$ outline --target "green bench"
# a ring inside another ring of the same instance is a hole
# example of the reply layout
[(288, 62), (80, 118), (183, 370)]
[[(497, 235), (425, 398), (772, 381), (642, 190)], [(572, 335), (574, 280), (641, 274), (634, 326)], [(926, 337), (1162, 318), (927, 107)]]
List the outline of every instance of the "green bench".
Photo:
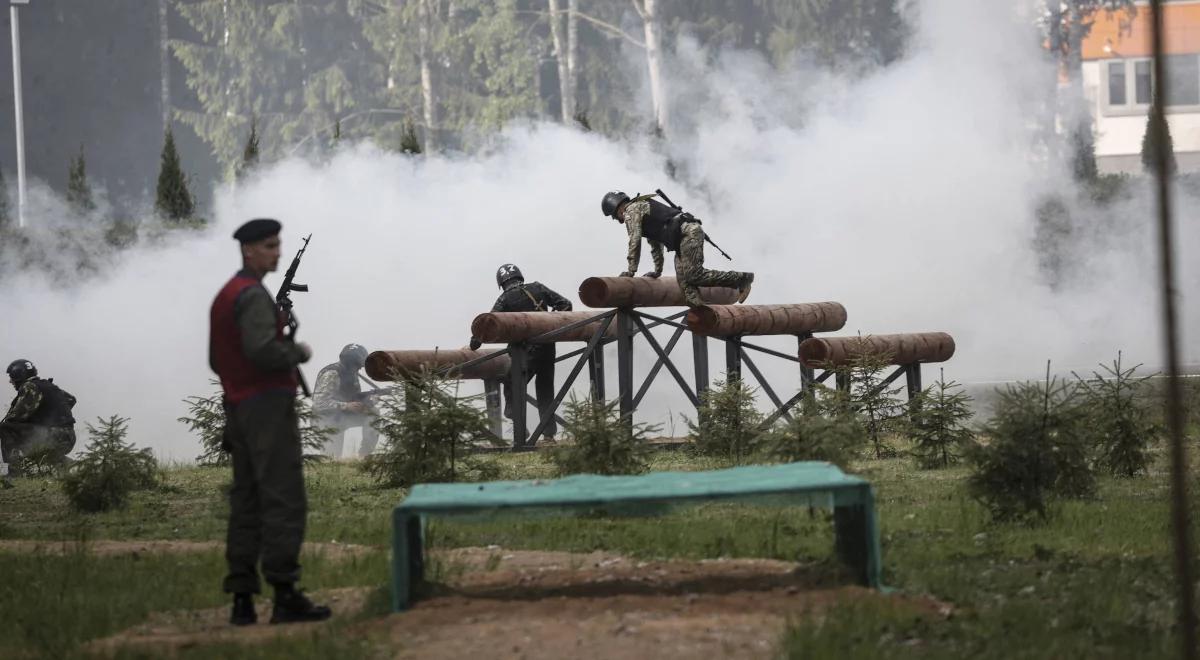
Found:
[(768, 466), (750, 466), (703, 472), (662, 472), (636, 476), (573, 476), (562, 479), (419, 485), (393, 510), (392, 590), (394, 611), (403, 611), (411, 605), (413, 589), (424, 577), (424, 521), (429, 516), (477, 516), (526, 510), (557, 511), (604, 508), (611, 514), (652, 511), (664, 505), (714, 500), (767, 500), (774, 504), (807, 505), (833, 509), (837, 554), (853, 571), (860, 584), (880, 588), (881, 557), (871, 484), (861, 478), (846, 475), (837, 467), (822, 461)]

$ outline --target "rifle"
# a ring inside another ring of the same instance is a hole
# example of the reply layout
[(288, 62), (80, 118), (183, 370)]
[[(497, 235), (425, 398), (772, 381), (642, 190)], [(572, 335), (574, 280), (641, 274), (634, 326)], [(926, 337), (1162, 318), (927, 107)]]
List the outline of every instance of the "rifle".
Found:
[[(672, 201), (670, 199), (661, 189), (656, 189), (655, 193), (665, 201), (670, 207), (683, 213), (683, 209)], [(717, 245), (709, 236), (705, 230), (704, 235), (704, 240), (710, 244), (723, 256), (728, 260), (732, 261), (732, 258)]]
[[(290, 297), (291, 292), (308, 292), (309, 288), (307, 285), (295, 283), (294, 279), (304, 253), (311, 238), (311, 233), (303, 239), (303, 244), (293, 259), (286, 272), (283, 281), (275, 298), (277, 309), (286, 316), (286, 323), (289, 330), (287, 338), (294, 343), (299, 324), (292, 310), (293, 303)], [(303, 393), (305, 397), (311, 396), (311, 392), (298, 365), (296, 374)]]

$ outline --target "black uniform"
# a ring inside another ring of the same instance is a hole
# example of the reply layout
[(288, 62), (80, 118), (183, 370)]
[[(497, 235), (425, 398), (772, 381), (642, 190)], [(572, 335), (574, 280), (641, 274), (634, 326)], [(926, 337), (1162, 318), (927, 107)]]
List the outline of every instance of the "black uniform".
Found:
[[(524, 283), (519, 280), (510, 280), (490, 311), (497, 312), (572, 311), (572, 302), (539, 282)], [(550, 417), (544, 431), (546, 438), (553, 438), (558, 430), (551, 411), (555, 394), (554, 375), (556, 348), (554, 343), (531, 345), (528, 350), (526, 371), (527, 381), (536, 377), (535, 394), (541, 418)], [(511, 418), (512, 394), (511, 380), (504, 379), (505, 416)]]

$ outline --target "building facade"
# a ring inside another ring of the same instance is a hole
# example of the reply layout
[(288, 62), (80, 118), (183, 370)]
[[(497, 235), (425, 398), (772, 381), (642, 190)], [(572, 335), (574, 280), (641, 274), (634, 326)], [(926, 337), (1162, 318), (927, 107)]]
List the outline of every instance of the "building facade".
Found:
[[(1152, 96), (1151, 25), (1148, 2), (1136, 2), (1136, 14), (1098, 12), (1090, 32), (1082, 43), (1082, 82), (1095, 122), (1095, 147), (1098, 166), (1102, 172), (1140, 172), (1142, 168), (1140, 153)], [(1180, 171), (1200, 171), (1200, 0), (1178, 0), (1164, 5), (1165, 47), (1168, 82), (1167, 117)]]

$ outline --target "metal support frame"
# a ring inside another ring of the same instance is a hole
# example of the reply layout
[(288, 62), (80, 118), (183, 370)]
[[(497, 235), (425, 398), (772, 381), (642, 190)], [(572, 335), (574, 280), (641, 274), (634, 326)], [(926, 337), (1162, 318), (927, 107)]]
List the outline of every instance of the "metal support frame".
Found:
[[(509, 375), (514, 399), (527, 404), (511, 407), (514, 450), (529, 449), (535, 445), (551, 418), (565, 425), (557, 411), (583, 369), (587, 368), (592, 400), (602, 402), (608, 400), (605, 373), (605, 346), (616, 343), (619, 410), (624, 422), (631, 430), (635, 412), (664, 366), (693, 405), (699, 406), (704, 392), (710, 389), (709, 337), (693, 333), (691, 337), (694, 375), (690, 384), (669, 356), (689, 329), (684, 319), (686, 311), (661, 318), (631, 307), (602, 311), (589, 318), (511, 345), (508, 349), (494, 352), (466, 363), (442, 370), (446, 372), (475, 365), (508, 354), (512, 364)], [(749, 343), (738, 336), (716, 339), (725, 343), (726, 380), (743, 377), (743, 370), (748, 370), (776, 408), (763, 422), (764, 429), (782, 418), (791, 420), (793, 410), (815, 386), (834, 377), (837, 389), (847, 393), (851, 386), (849, 375), (828, 368), (819, 372), (802, 364), (797, 356)], [(538, 403), (528, 392), (528, 346), (593, 323), (599, 325), (585, 347), (557, 356), (556, 361), (576, 360), (572, 369), (558, 390), (547, 417), (540, 418), (530, 433), (526, 405)], [(799, 363), (800, 385), (797, 392), (786, 401), (781, 398), (750, 355), (751, 351)], [(634, 385), (634, 341), (640, 334), (656, 355), (656, 360), (635, 391)], [(886, 387), (904, 374), (910, 402), (921, 390), (921, 364), (900, 365), (878, 387)], [(485, 381), (491, 429), (499, 435), (500, 425), (498, 380)], [(675, 328), (665, 346), (650, 331), (661, 324)], [(606, 336), (612, 323), (616, 323), (615, 336)], [(813, 335), (797, 335), (797, 345)]]

